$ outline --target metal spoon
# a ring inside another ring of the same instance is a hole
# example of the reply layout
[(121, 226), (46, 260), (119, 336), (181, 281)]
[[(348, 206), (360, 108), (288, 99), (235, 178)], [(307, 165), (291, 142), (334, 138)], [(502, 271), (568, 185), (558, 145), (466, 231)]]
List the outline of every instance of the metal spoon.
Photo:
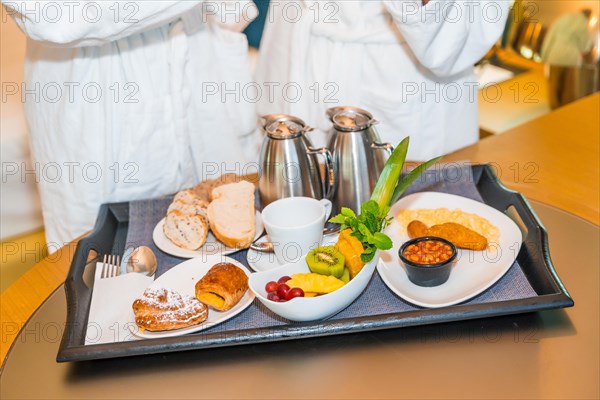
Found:
[[(260, 252), (267, 253), (275, 252), (274, 251), (273, 243), (268, 241), (258, 242), (262, 237), (250, 245), (250, 249)], [(323, 235), (333, 234), (339, 232), (339, 225), (335, 225), (337, 226), (333, 228), (325, 228), (323, 231)]]
[(262, 242), (258, 242), (256, 241), (250, 245), (250, 249), (260, 252), (269, 253), (275, 252), (274, 251), (273, 243), (268, 241)]
[(124, 255), (124, 263), (126, 267), (126, 273), (132, 273), (130, 272), (141, 273), (150, 276), (154, 275), (157, 268), (157, 260), (153, 251), (148, 246), (141, 246), (134, 249), (128, 249)]

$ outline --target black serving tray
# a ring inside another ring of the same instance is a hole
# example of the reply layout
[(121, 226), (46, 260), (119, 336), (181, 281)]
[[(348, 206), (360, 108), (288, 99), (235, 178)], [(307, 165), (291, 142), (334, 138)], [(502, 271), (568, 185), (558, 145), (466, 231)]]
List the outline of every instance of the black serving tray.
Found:
[(93, 232), (79, 242), (65, 283), (67, 303), (67, 321), (57, 357), (57, 362), (90, 360), (246, 344), (287, 340), (430, 324), (539, 311), (573, 306), (574, 302), (554, 270), (549, 254), (547, 232), (522, 194), (508, 190), (500, 183), (489, 165), (474, 165), (472, 169), (474, 182), (485, 203), (505, 213), (517, 223), (523, 232), (524, 238), (517, 260), (537, 296), (523, 299), (476, 304), (463, 304), (434, 309), (422, 309), (398, 313), (344, 319), (297, 323), (258, 329), (253, 328), (211, 333), (189, 334), (184, 336), (92, 345), (84, 345), (92, 289), (84, 281), (89, 272), (90, 254), (123, 254), (129, 221), (129, 203), (106, 204), (102, 206)]

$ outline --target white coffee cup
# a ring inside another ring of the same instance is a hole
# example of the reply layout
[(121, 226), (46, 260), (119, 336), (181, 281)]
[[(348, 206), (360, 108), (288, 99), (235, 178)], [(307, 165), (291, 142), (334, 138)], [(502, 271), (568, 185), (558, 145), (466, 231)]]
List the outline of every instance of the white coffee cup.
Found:
[(275, 254), (278, 262), (282, 264), (296, 261), (307, 253), (321, 244), (324, 226), (332, 211), (332, 204), (328, 199), (318, 200), (307, 197), (291, 197), (274, 201), (264, 208), (262, 212), (262, 219), (270, 240), (273, 244)]

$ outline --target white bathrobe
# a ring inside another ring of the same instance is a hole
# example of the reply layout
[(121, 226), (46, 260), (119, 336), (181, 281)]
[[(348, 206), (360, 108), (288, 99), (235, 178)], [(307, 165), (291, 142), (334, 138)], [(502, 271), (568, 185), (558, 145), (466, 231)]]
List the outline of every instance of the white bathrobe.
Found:
[(383, 141), (397, 145), (406, 135), (411, 137), (409, 157), (418, 161), (450, 152), (478, 141), (477, 84), (473, 67), (499, 38), (504, 28), (511, 1), (476, 1), (432, 0), (424, 7), (421, 0), (384, 0), (319, 1), (306, 1), (274, 2), (270, 8), (257, 67), (257, 81), (273, 88), (269, 95), (265, 92), (258, 104), (260, 114), (290, 113), (319, 129), (310, 134), (314, 145), (327, 145), (327, 129), (331, 126), (325, 115), (326, 108), (343, 105), (358, 106), (371, 112), (381, 123), (377, 128)]
[(235, 87), (251, 81), (246, 38), (239, 31), (257, 14), (254, 4), (248, 1), (234, 2), (243, 18), (237, 18), (230, 12), (221, 14), (223, 2), (209, 4), (205, 9), (202, 1), (51, 2), (2, 0), (6, 10), (29, 38), (25, 71), (25, 81), (19, 93), (25, 104), (34, 164), (41, 193), (46, 236), (52, 250), (91, 229), (101, 204), (163, 195), (225, 172), (244, 172), (244, 136), (253, 133), (256, 123), (255, 104), (235, 95), (241, 91)]

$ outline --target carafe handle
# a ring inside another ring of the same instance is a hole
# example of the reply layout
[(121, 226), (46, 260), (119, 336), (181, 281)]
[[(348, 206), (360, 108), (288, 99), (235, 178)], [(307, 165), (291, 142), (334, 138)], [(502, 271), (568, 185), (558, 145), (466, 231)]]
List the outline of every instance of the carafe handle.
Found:
[(385, 150), (389, 153), (387, 154), (390, 155), (392, 154), (394, 150), (394, 146), (392, 144), (388, 143), (373, 143), (372, 142), (371, 147), (373, 150)]
[(306, 154), (314, 154), (323, 156), (325, 160), (325, 169), (324, 178), (322, 182), (322, 188), (323, 198), (327, 199), (331, 199), (335, 185), (336, 180), (335, 171), (332, 155), (328, 148), (325, 147), (321, 148), (317, 148), (309, 147)]

